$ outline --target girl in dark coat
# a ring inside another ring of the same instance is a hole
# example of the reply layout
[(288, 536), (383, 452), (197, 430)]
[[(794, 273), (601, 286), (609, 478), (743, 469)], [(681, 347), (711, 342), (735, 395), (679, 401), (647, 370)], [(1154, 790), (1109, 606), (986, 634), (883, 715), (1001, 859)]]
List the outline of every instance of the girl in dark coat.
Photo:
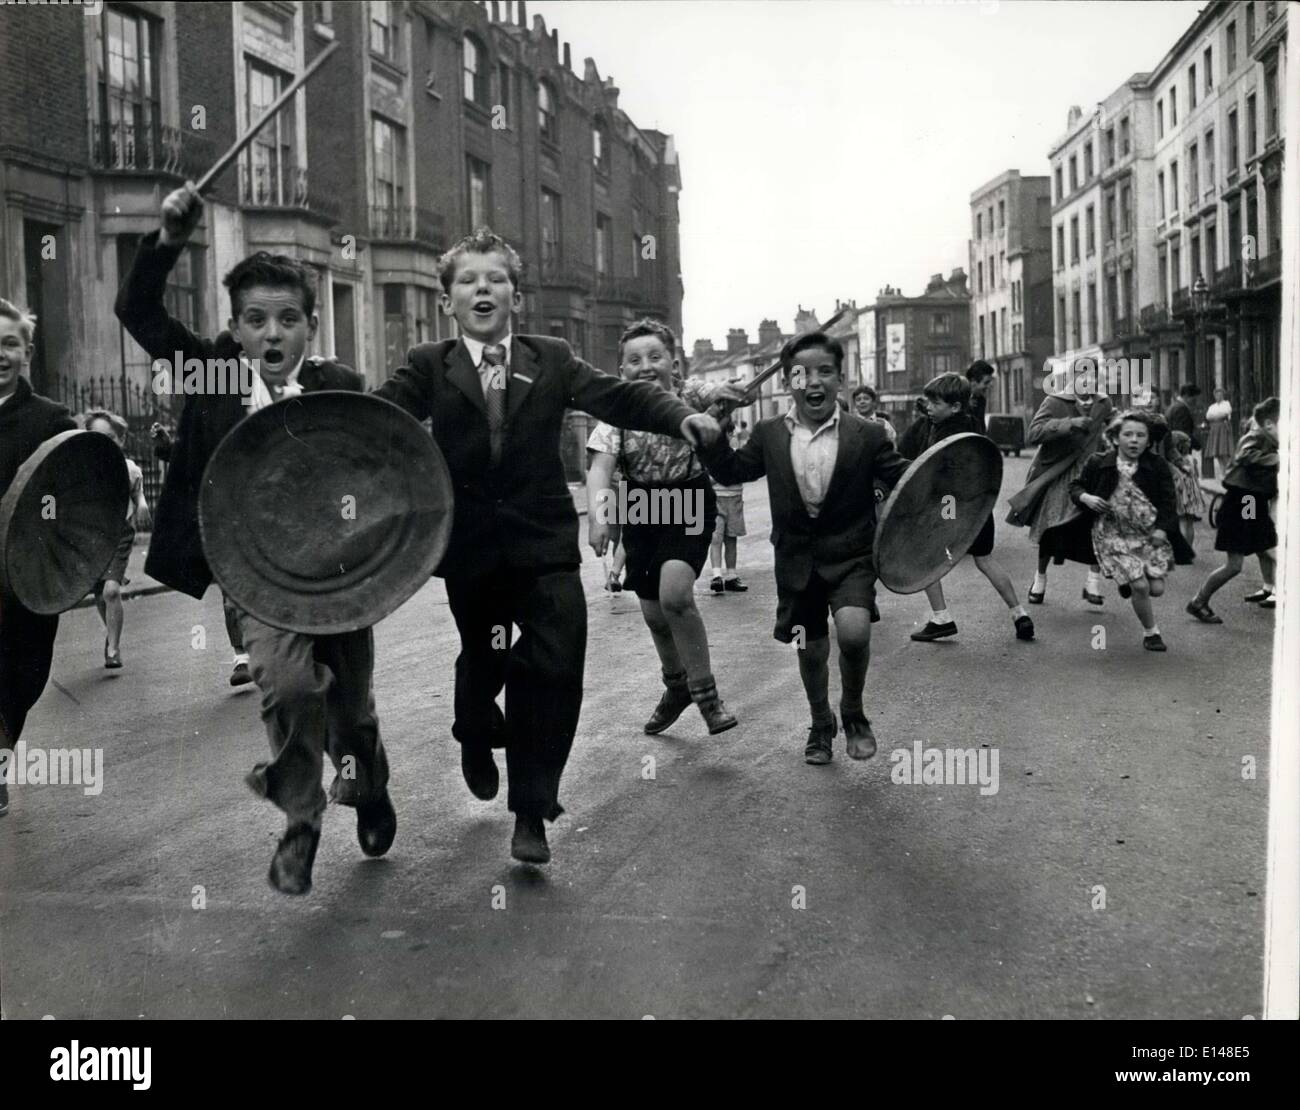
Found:
[(1092, 515), (1092, 544), (1103, 573), (1117, 582), (1121, 596), (1128, 597), (1144, 628), (1143, 647), (1154, 652), (1167, 650), (1154, 619), (1151, 598), (1163, 595), (1165, 579), (1175, 562), (1189, 563), (1194, 555), (1179, 531), (1174, 479), (1170, 466), (1154, 448), (1167, 428), (1149, 413), (1128, 409), (1107, 430), (1107, 439), (1114, 445), (1110, 450), (1090, 456), (1080, 475), (1070, 483), (1071, 500)]

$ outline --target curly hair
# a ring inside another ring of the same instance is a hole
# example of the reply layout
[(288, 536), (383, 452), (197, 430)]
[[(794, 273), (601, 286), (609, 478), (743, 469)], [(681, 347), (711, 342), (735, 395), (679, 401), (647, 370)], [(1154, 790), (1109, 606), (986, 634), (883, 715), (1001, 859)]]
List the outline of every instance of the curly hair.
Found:
[(463, 255), (469, 253), (485, 254), (499, 253), (505, 258), (507, 271), (514, 289), (518, 291), (523, 266), (519, 255), (509, 243), (486, 226), (481, 226), (460, 240), (439, 257), (436, 266), (438, 277), (444, 291), (449, 293), (455, 276), (457, 260)]
[(625, 345), (633, 339), (649, 336), (659, 337), (670, 357), (676, 357), (677, 339), (671, 328), (661, 321), (646, 317), (635, 322), (625, 329), (620, 337), (618, 345), (618, 356), (621, 363)]
[(1105, 437), (1112, 446), (1117, 445), (1120, 429), (1125, 422), (1137, 422), (1147, 427), (1149, 436), (1149, 448), (1154, 448), (1164, 439), (1169, 429), (1164, 417), (1139, 408), (1129, 408), (1114, 417), (1105, 430)]

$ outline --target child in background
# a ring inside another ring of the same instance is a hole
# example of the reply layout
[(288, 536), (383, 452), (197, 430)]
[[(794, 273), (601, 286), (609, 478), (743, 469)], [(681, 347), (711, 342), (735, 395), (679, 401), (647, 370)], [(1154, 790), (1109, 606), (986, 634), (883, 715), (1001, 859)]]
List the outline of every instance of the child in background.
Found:
[(1167, 427), (1148, 412), (1128, 409), (1106, 429), (1110, 450), (1092, 455), (1069, 488), (1073, 502), (1095, 516), (1092, 525), (1092, 545), (1104, 576), (1116, 580), (1120, 595), (1129, 599), (1144, 629), (1143, 648), (1161, 653), (1167, 650), (1154, 618), (1151, 599), (1163, 595), (1165, 580), (1176, 561), (1190, 562), (1190, 550), (1178, 529), (1176, 496), (1171, 468), (1154, 448)]
[[(96, 607), (106, 628), (105, 669), (119, 669), (123, 666), (120, 653), (120, 641), (124, 621), (121, 588), (129, 582), (126, 572), (138, 528), (148, 529), (151, 525), (150, 513), (143, 491), (143, 475), (139, 466), (129, 458), (125, 458), (130, 482), (130, 501), (118, 546), (109, 565), (95, 586), (94, 592)], [(83, 429), (109, 436), (121, 449), (125, 447), (128, 425), (122, 417), (102, 409), (92, 409), (83, 414), (81, 421)]]
[[(680, 492), (683, 505), (697, 505), (703, 519), (688, 520), (622, 521), (622, 538), (627, 551), (627, 586), (635, 591), (661, 663), (665, 691), (643, 730), (651, 736), (665, 731), (695, 701), (711, 735), (731, 729), (738, 723), (720, 699), (712, 672), (707, 633), (694, 599), (694, 584), (703, 567), (715, 527), (716, 504), (709, 478), (689, 443), (675, 436), (621, 429), (602, 421), (592, 432), (587, 447), (594, 455), (588, 474), (589, 545), (602, 557), (609, 544), (608, 512), (602, 513), (599, 507), (622, 499), (610, 496), (613, 471), (616, 465), (628, 488), (628, 504), (639, 490), (651, 504), (666, 503), (657, 496), (666, 490)], [(620, 369), (625, 380), (651, 382), (701, 412), (722, 396), (740, 396), (731, 386), (709, 386), (695, 379), (680, 382), (675, 333), (658, 321), (640, 320), (625, 331), (619, 343)]]
[(1224, 479), (1225, 495), (1219, 512), (1215, 549), (1226, 553), (1226, 563), (1212, 573), (1185, 609), (1201, 623), (1222, 624), (1222, 619), (1210, 609), (1208, 602), (1215, 592), (1240, 573), (1247, 555), (1258, 555), (1263, 581), (1263, 587), (1243, 599), (1267, 609), (1275, 608), (1275, 548), (1278, 541), (1268, 502), (1278, 494), (1280, 400), (1274, 396), (1254, 406), (1252, 428), (1239, 441)]
[(1204, 518), (1208, 511), (1204, 494), (1195, 471), (1190, 438), (1184, 431), (1173, 431), (1166, 439), (1166, 456), (1172, 470), (1174, 479), (1180, 531), (1189, 545), (1194, 544), (1194, 522)]
[[(745, 592), (748, 588), (736, 574), (737, 560), (737, 538), (746, 535), (743, 498), (743, 484), (726, 485), (713, 479), (714, 494), (717, 500), (717, 519), (710, 547), (710, 562), (712, 570), (711, 590), (715, 593), (730, 592)], [(734, 450), (743, 445), (729, 415), (719, 422)]]
[[(918, 456), (944, 439), (964, 433), (984, 434), (982, 420), (971, 413), (972, 388), (967, 377), (951, 372), (936, 377), (926, 384), (923, 391), (927, 414), (925, 439), (916, 443)], [(1018, 640), (1033, 641), (1035, 633), (1033, 622), (1019, 601), (1009, 576), (1000, 563), (993, 558), (996, 526), (991, 512), (967, 552), (1008, 608)], [(930, 642), (958, 633), (957, 626), (947, 609), (941, 580), (924, 588), (931, 610), (925, 626), (910, 635), (913, 641)]]

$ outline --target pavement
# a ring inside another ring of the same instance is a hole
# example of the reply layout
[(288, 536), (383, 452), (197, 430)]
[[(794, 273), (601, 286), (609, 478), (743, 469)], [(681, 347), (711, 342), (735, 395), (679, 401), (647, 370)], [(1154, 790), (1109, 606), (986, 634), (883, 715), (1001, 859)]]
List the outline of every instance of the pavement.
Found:
[[(546, 869), (512, 863), (504, 798), (478, 803), (464, 786), (450, 732), (455, 630), (437, 579), (377, 628), (376, 694), (400, 824), (386, 859), (362, 858), (350, 809), (328, 810), (311, 895), (292, 900), (269, 889), (264, 875), (282, 824), (241, 780), (266, 747), (255, 689), (232, 690), (218, 591), (199, 602), (172, 592), (135, 597), (127, 606), (122, 671), (102, 670), (102, 634), (93, 608), (62, 618), (52, 681), (23, 734), (29, 748), (99, 747), (105, 759), (101, 794), (77, 785), (15, 785), (10, 815), (0, 820), (0, 1008), (6, 1018), (532, 1017), (1241, 1018), (1261, 1009), (1272, 616), (1238, 600), (1259, 582), (1254, 564), (1215, 600), (1225, 625), (1199, 626), (1181, 608), (1216, 560), (1202, 527), (1197, 566), (1178, 569), (1156, 611), (1169, 653), (1143, 652), (1138, 621), (1109, 585), (1100, 611), (1081, 602), (1082, 567), (1052, 568), (1046, 605), (1031, 607), (1039, 640), (1017, 643), (1005, 609), (968, 559), (944, 580), (960, 635), (941, 644), (914, 644), (907, 634), (926, 618), (924, 597), (881, 594), (866, 701), (882, 751), (867, 763), (847, 760), (841, 735), (828, 768), (802, 762), (808, 718), (791, 649), (771, 639), (775, 600), (766, 494), (760, 482), (745, 489), (750, 534), (739, 547), (749, 593), (714, 596), (697, 584), (720, 688), (741, 726), (711, 739), (693, 710), (659, 738), (640, 730), (660, 692), (658, 663), (633, 597), (602, 592), (603, 566), (587, 550), (582, 572), (591, 618), (585, 702)], [(997, 752), (999, 789), (895, 782), (915, 744)], [(1023, 591), (1035, 559), (1024, 533), (999, 523), (997, 556)], [(1020, 488), (1028, 459), (1007, 459), (1003, 495)]]

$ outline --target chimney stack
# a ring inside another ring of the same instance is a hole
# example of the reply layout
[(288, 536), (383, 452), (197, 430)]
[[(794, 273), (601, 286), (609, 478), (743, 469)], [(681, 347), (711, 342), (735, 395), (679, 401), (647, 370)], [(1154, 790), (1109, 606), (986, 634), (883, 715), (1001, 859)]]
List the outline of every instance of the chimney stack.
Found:
[(569, 42), (565, 42), (563, 46), (563, 64), (565, 69), (571, 71), (571, 50)]
[(727, 340), (727, 353), (732, 354), (747, 351), (749, 345), (749, 341), (747, 333), (744, 329), (737, 328), (729, 329)]
[(499, 0), (491, 0), (490, 9), (490, 16), (491, 22), (496, 23), (500, 22)]
[(527, 23), (526, 0), (517, 0), (517, 23), (520, 28), (526, 28)]
[(782, 332), (776, 321), (772, 319), (765, 319), (760, 323), (758, 331), (759, 344), (764, 347), (774, 343), (779, 343), (782, 338)]

